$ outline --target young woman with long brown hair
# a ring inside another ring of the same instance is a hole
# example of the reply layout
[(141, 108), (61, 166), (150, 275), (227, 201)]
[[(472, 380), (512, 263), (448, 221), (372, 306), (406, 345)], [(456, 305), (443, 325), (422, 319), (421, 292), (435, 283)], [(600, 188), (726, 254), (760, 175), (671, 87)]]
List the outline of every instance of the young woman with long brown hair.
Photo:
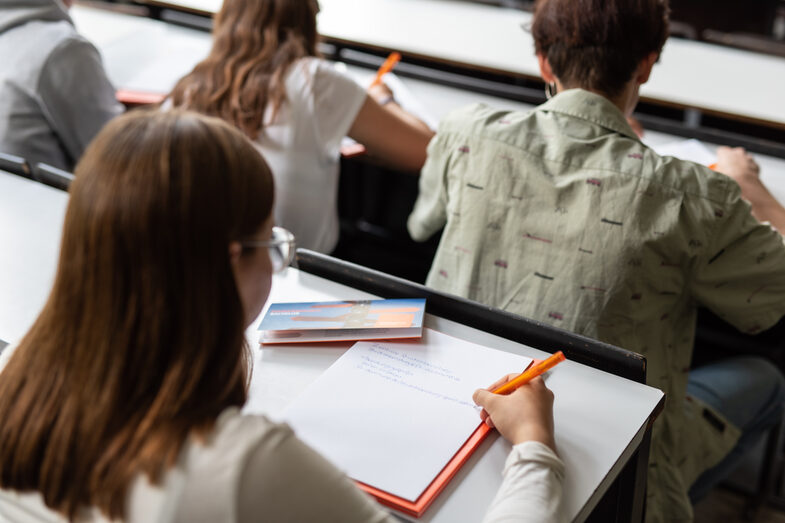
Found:
[[(63, 521), (197, 522), (296, 521), (395, 521), (339, 471), (296, 438), (288, 426), (239, 412), (247, 397), (249, 358), (243, 331), (260, 312), (270, 290), (272, 272), (287, 266), (293, 245), (291, 235), (272, 226), (273, 179), (263, 159), (240, 131), (217, 119), (179, 111), (126, 114), (112, 122), (99, 134), (77, 166), (64, 226), (59, 265), (52, 293), (36, 322), (15, 350), (5, 349), (0, 370), (0, 521)], [(539, 522), (557, 518), (563, 466), (553, 452), (552, 395), (539, 379), (507, 397), (479, 390), (475, 396), (503, 435), (515, 444), (505, 469), (505, 482), (486, 519), (491, 522), (522, 509)]]
[(214, 20), (213, 45), (210, 55), (177, 84), (170, 96), (171, 104), (222, 118), (240, 129), (253, 140), (271, 167), (277, 185), (276, 223), (293, 230), (301, 246), (324, 252), (334, 250), (339, 234), (337, 203), (339, 148), (342, 139), (348, 135), (366, 146), (369, 152), (391, 164), (407, 170), (419, 170), (425, 159), (427, 145), (433, 133), (426, 125), (400, 108), (384, 85), (373, 87), (367, 92), (350, 77), (319, 57), (316, 23), (317, 0), (226, 0)]

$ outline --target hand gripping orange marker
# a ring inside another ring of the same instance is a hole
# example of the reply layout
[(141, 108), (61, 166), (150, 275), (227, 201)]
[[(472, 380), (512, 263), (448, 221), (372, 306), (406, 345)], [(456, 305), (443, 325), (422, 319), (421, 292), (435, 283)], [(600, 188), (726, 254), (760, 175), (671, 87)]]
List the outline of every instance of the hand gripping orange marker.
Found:
[(401, 57), (400, 53), (396, 52), (392, 52), (388, 57), (379, 69), (375, 78), (371, 84), (371, 86), (379, 85), (382, 81), (383, 76), (392, 70), (397, 64), (400, 61)]
[(559, 363), (566, 360), (562, 351), (558, 351), (546, 359), (530, 367), (522, 373), (506, 383), (491, 391), (496, 394), (508, 394), (527, 383), (537, 376), (539, 376)]

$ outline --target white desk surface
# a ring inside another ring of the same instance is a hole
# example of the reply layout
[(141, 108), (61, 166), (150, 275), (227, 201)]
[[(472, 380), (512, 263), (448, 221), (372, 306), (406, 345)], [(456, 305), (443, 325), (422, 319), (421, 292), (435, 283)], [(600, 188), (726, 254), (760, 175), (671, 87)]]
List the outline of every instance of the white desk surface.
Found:
[[(584, 519), (599, 499), (595, 491), (601, 484), (600, 493), (604, 491), (612, 479), (608, 474), (614, 468), (614, 477), (619, 471), (617, 461), (625, 448), (630, 450), (638, 445), (647, 419), (662, 397), (662, 392), (573, 362), (565, 362), (546, 379), (556, 397), (554, 409), (557, 447), (567, 469), (565, 484), (565, 512), (570, 521)], [(255, 354), (251, 398), (245, 411), (265, 413), (276, 419), (294, 397), (290, 392), (306, 388), (349, 347), (352, 343), (306, 346), (258, 346), (257, 320), (246, 333)], [(479, 522), (502, 481), (501, 472), (510, 447), (503, 439), (494, 435), (460, 472), (419, 522)], [(375, 296), (291, 268), (284, 275), (275, 277), (270, 302), (298, 302), (371, 298)], [(426, 326), (457, 337), (495, 348), (536, 358), (548, 357), (547, 353), (431, 315), (426, 315)]]
[(17, 343), (33, 323), (46, 300), (53, 282), (58, 259), (61, 230), (67, 199), (67, 193), (21, 177), (0, 171), (0, 338), (13, 344)]
[[(79, 6), (74, 6), (71, 13), (77, 28), (100, 49), (110, 78), (117, 87), (132, 90), (165, 93), (171, 89), (179, 78), (188, 73), (196, 63), (206, 56), (210, 48), (210, 35), (204, 32), (176, 26), (162, 22)], [(495, 107), (508, 109), (529, 110), (530, 105), (417, 80), (405, 79), (406, 86), (428, 109), (433, 116), (439, 118), (458, 107), (476, 102), (482, 102)], [(763, 180), (781, 203), (785, 201), (785, 160), (766, 156), (755, 156), (761, 166)], [(670, 135), (648, 131), (643, 141), (654, 146), (683, 139)], [(370, 73), (364, 69), (349, 67), (348, 71), (358, 77), (367, 77)], [(464, 9), (487, 8), (476, 4), (458, 3)], [(367, 12), (366, 1), (357, 4), (358, 12)], [(322, 0), (324, 10), (336, 0)], [(505, 9), (493, 8), (490, 12), (500, 14)], [(357, 27), (365, 27), (365, 23), (357, 23)], [(515, 15), (527, 15), (514, 10)], [(713, 148), (719, 144), (706, 144)], [(426, 5), (426, 0), (416, 0)], [(785, 87), (785, 77), (781, 85)], [(785, 97), (782, 104), (785, 108)]]
[[(579, 515), (583, 518), (598, 500), (595, 490), (604, 491), (624, 463), (616, 463), (623, 454), (626, 459), (642, 439), (644, 426), (663, 395), (661, 391), (571, 362), (565, 362), (546, 379), (556, 396), (555, 415), (558, 448), (568, 470), (565, 485), (567, 514), (572, 519)], [(30, 327), (47, 299), (54, 277), (67, 193), (0, 171), (0, 244), (4, 248), (0, 260), (0, 338), (15, 344)], [(258, 348), (257, 320), (247, 333), (254, 356), (254, 370), (247, 410), (277, 417), (295, 396), (310, 383), (348, 348), (349, 344)], [(420, 521), (446, 522), (479, 521), (501, 481), (501, 472), (509, 447), (502, 439), (494, 436), (481, 447)], [(365, 293), (292, 269), (274, 279), (271, 301), (311, 301), (370, 297)], [(425, 325), (456, 336), (504, 350), (542, 358), (545, 353), (436, 317), (428, 316)]]
[[(319, 29), (321, 34), (330, 38), (401, 51), (436, 59), (537, 78), (539, 73), (531, 35), (521, 28), (530, 24), (531, 14), (514, 9), (450, 0), (320, 0)], [(642, 97), (662, 102), (740, 117), (756, 119), (785, 125), (785, 59), (701, 42), (670, 39), (665, 46), (660, 62), (656, 65), (650, 81), (641, 90)], [(184, 0), (157, 2), (214, 14), (220, 8), (222, 0)]]

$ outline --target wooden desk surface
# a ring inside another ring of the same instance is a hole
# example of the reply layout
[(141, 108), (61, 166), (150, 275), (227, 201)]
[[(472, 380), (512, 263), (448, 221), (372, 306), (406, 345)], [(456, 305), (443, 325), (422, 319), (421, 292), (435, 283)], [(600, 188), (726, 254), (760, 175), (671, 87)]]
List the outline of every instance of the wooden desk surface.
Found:
[[(565, 486), (567, 512), (571, 519), (583, 520), (642, 441), (647, 423), (663, 396), (661, 391), (572, 362), (565, 362), (547, 380), (556, 395), (555, 412), (558, 448), (569, 470)], [(0, 244), (3, 248), (0, 265), (0, 337), (15, 344), (29, 328), (46, 300), (54, 278), (67, 194), (15, 175), (0, 172)], [(296, 395), (293, 391), (302, 390), (347, 349), (348, 343), (303, 347), (258, 347), (257, 320), (246, 332), (256, 360), (247, 410), (277, 417)], [(421, 520), (439, 522), (479, 521), (501, 481), (501, 472), (509, 447), (501, 438), (490, 438)], [(293, 269), (274, 279), (271, 301), (311, 301), (370, 297), (365, 293)], [(425, 325), (453, 335), (504, 350), (541, 358), (547, 355), (540, 351), (429, 315)]]
[[(321, 34), (328, 39), (399, 51), (432, 59), (531, 78), (540, 78), (531, 35), (522, 29), (530, 24), (531, 14), (513, 9), (449, 0), (320, 0), (319, 29)], [(785, 127), (785, 59), (711, 44), (674, 38), (667, 42), (660, 61), (655, 67), (650, 82), (641, 87), (641, 94), (644, 99), (684, 108), (697, 108), (705, 112), (766, 122)], [(198, 12), (213, 13), (220, 9), (221, 0), (191, 0), (173, 1), (155, 0), (153, 4), (168, 5)]]

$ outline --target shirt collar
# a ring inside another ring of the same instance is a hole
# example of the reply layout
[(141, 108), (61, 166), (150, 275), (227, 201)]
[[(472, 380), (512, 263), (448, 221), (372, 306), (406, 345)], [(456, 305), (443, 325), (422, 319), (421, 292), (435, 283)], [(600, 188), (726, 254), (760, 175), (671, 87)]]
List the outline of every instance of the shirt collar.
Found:
[(549, 111), (563, 114), (589, 121), (638, 141), (639, 139), (628, 123), (623, 113), (609, 100), (603, 96), (580, 88), (564, 90), (536, 109), (540, 111)]

